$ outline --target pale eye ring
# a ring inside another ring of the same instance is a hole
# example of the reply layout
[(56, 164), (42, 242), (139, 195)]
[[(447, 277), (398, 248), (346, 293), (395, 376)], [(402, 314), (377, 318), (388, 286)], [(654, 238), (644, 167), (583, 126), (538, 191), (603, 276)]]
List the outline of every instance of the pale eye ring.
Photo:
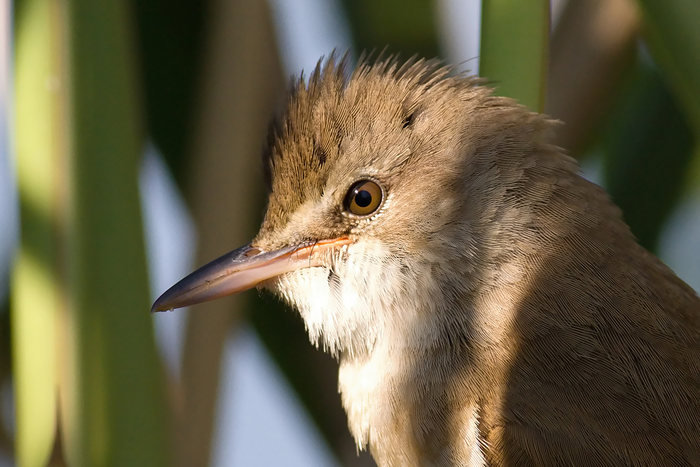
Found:
[(367, 216), (372, 214), (377, 211), (383, 201), (384, 195), (383, 189), (374, 180), (363, 179), (354, 183), (349, 190), (345, 198), (345, 207), (346, 211), (354, 215), (361, 216)]

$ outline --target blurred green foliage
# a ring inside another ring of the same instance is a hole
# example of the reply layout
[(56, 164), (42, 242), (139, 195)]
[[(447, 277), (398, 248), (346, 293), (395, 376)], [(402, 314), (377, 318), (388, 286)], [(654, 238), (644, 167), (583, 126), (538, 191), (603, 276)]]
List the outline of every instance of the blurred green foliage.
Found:
[(479, 75), (489, 80), (495, 88), (497, 94), (514, 98), (535, 111), (543, 111), (547, 69), (550, 25), (549, 0), (482, 0), (482, 13)]
[(26, 0), (16, 8), (16, 76), (17, 166), (22, 230), (18, 257), (13, 274), (12, 311), (13, 366), (17, 412), (16, 456), (20, 467), (45, 466), (48, 459), (73, 466), (157, 466), (169, 463), (164, 377), (153, 337), (137, 178), (143, 140), (127, 13), (124, 3), (114, 0), (101, 1), (75, 0), (58, 3), (47, 0)]
[[(40, 298), (41, 276), (13, 288), (13, 356), (18, 412), (16, 447), (21, 467), (42, 465), (54, 447), (56, 404), (46, 400), (54, 385), (61, 385), (68, 411), (62, 415), (78, 425), (62, 425), (66, 455), (72, 465), (167, 465), (167, 396), (154, 347), (148, 305), (136, 175), (143, 140), (153, 138), (185, 192), (189, 171), (199, 162), (191, 150), (212, 4), (209, 0), (115, 2), (20, 0), (15, 2), (18, 172), (21, 184), (25, 146), (41, 156), (39, 170), (26, 172), (27, 180), (49, 177), (38, 205), (32, 194), (22, 193), (22, 248), (39, 266), (59, 296), (48, 299), (45, 314), (24, 322), (23, 297)], [(639, 0), (645, 41), (655, 64), (642, 58), (621, 86), (589, 149), (604, 154), (605, 183), (642, 245), (653, 250), (657, 246), (660, 230), (689, 183), (699, 183), (698, 143), (700, 120), (700, 3), (696, 0)], [(480, 74), (491, 80), (501, 94), (514, 97), (534, 109), (541, 109), (546, 75), (549, 20), (547, 1), (484, 0)], [(249, 316), (266, 345), (331, 445), (346, 431), (343, 413), (337, 402), (334, 361), (310, 346), (299, 317), (268, 297), (252, 297)], [(343, 0), (357, 51), (399, 53), (402, 58), (439, 56), (434, 0)], [(64, 359), (75, 353), (75, 375), (53, 366), (40, 382), (50, 387), (36, 396), (25, 390), (45, 365), (54, 365), (54, 325), (75, 331)], [(30, 366), (22, 357), (27, 348), (36, 352), (42, 365)], [(55, 211), (63, 189), (72, 194), (71, 204)], [(6, 339), (0, 343), (0, 368), (3, 364), (2, 349), (8, 348)], [(131, 11), (134, 29), (129, 29), (127, 13)], [(688, 176), (692, 166), (698, 168), (695, 178)], [(53, 152), (70, 146), (70, 153)]]
[(638, 0), (643, 16), (645, 38), (655, 59), (673, 92), (678, 103), (692, 123), (696, 132), (700, 132), (700, 26), (700, 3), (696, 0)]
[(141, 70), (141, 83), (143, 87), (144, 112), (150, 136), (161, 151), (180, 186), (184, 187), (186, 183), (186, 171), (192, 162), (188, 160), (197, 108), (198, 87), (200, 83), (206, 49), (205, 43), (211, 0), (178, 0), (174, 2), (155, 0), (140, 0), (130, 2), (136, 28), (135, 41), (139, 52), (136, 57)]
[(415, 55), (428, 58), (440, 55), (437, 37), (434, 4), (432, 0), (342, 0), (351, 27), (354, 44), (357, 53), (374, 51), (374, 55), (382, 51), (388, 54), (398, 54), (403, 60)]
[(688, 171), (694, 154), (696, 139), (685, 116), (658, 69), (647, 60), (640, 60), (627, 82), (601, 135), (600, 149), (604, 153), (605, 185), (612, 198), (622, 209), (624, 218), (642, 245), (651, 251), (655, 251), (658, 245), (659, 235), (666, 220), (679, 200), (686, 184)]
[(138, 174), (144, 145), (137, 91), (136, 62), (132, 52), (128, 11), (125, 4), (117, 0), (72, 0), (67, 2), (68, 88), (70, 131), (69, 162), (70, 208), (66, 258), (70, 278), (68, 290), (68, 312), (74, 326), (76, 379), (74, 388), (78, 395), (73, 404), (75, 431), (66, 444), (66, 452), (72, 466), (166, 466), (169, 461), (164, 372), (155, 347), (152, 320), (148, 312), (150, 303), (139, 195)]

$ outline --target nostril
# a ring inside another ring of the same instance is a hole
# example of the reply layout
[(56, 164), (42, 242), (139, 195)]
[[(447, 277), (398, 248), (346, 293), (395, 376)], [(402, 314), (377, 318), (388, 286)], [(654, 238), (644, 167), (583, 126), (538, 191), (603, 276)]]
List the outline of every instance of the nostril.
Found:
[(256, 247), (252, 247), (243, 255), (246, 257), (250, 257), (258, 255), (262, 253), (262, 250)]

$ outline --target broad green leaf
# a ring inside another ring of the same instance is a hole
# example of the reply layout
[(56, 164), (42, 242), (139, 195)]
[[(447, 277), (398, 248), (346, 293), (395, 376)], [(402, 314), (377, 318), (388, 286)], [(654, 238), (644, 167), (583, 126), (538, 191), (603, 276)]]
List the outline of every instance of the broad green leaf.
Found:
[(61, 430), (64, 461), (73, 467), (94, 466), (165, 466), (168, 461), (165, 395), (162, 371), (155, 349), (150, 314), (137, 178), (142, 143), (125, 4), (116, 0), (52, 2), (48, 0), (26, 0), (18, 4), (16, 17), (17, 163), (21, 224), (21, 246), (13, 274), (12, 299), (12, 328), (17, 424), (17, 460), (20, 467), (45, 466), (54, 446), (57, 425)]
[(16, 462), (21, 467), (42, 467), (46, 465), (53, 446), (56, 426), (57, 388), (56, 326), (57, 316), (62, 303), (57, 272), (58, 263), (56, 218), (57, 198), (56, 168), (60, 158), (60, 152), (56, 144), (57, 132), (55, 116), (59, 107), (59, 97), (56, 91), (57, 71), (52, 48), (55, 19), (47, 0), (27, 0), (16, 9), (15, 63), (17, 176), (21, 207), (21, 239), (12, 277), (11, 310), (13, 357), (13, 372), (16, 406)]
[(164, 466), (168, 463), (164, 380), (153, 339), (137, 178), (143, 143), (136, 98), (137, 94), (126, 4), (117, 0), (72, 0), (67, 3), (68, 87), (71, 150), (70, 173), (71, 205), (68, 243), (71, 308), (70, 321), (73, 352), (70, 361), (74, 378), (63, 388), (72, 390), (64, 405), (67, 457), (71, 466)]

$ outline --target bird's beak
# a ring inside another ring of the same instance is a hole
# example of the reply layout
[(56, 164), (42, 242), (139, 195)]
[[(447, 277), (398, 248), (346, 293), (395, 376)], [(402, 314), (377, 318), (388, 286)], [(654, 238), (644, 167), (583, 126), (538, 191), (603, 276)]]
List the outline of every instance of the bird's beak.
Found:
[(324, 251), (342, 247), (353, 242), (347, 238), (336, 239), (291, 246), (268, 252), (249, 244), (224, 255), (200, 268), (178, 282), (159, 297), (152, 306), (151, 312), (170, 310), (212, 300), (249, 289), (267, 280), (285, 273), (303, 268), (320, 266), (319, 258)]

